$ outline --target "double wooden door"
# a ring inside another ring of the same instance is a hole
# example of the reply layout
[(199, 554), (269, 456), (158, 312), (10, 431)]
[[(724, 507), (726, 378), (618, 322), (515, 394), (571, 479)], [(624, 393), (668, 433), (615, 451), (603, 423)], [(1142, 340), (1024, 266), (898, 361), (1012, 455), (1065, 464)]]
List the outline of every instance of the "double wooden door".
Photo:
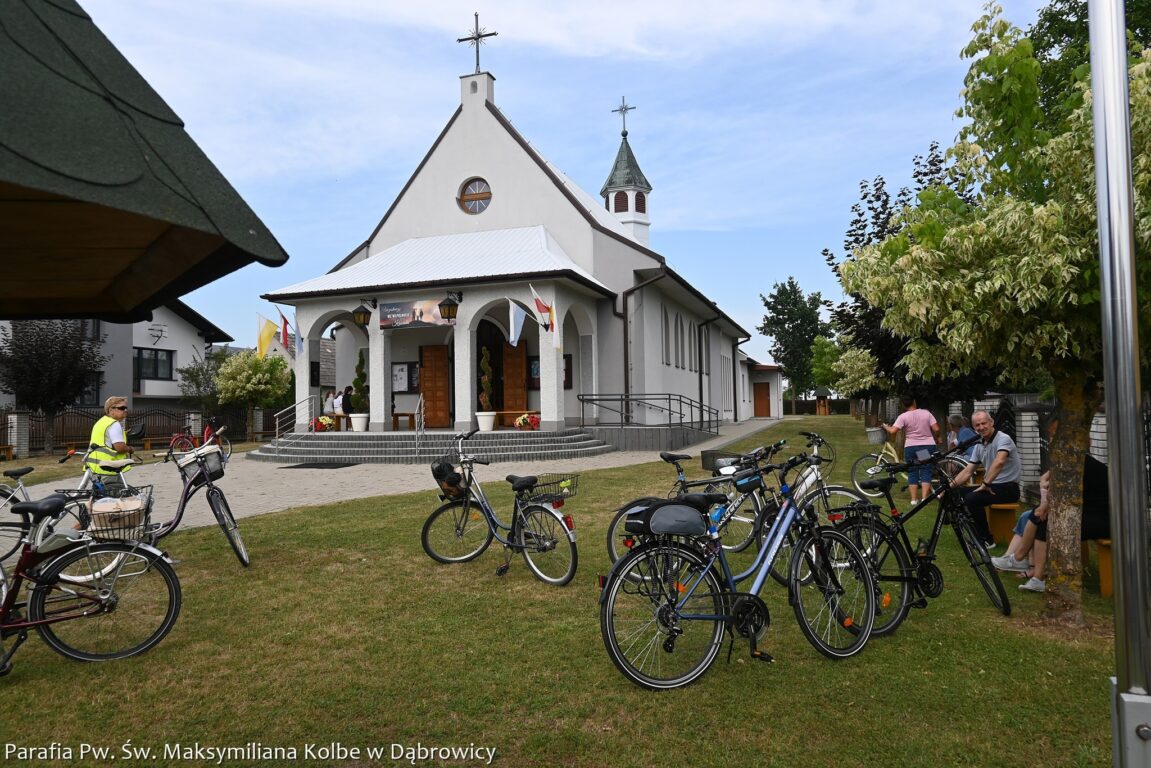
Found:
[(436, 345), (420, 347), (420, 391), (424, 398), (425, 414), (425, 425), (429, 428), (448, 428), (452, 427), (451, 406), (451, 369), (448, 345)]

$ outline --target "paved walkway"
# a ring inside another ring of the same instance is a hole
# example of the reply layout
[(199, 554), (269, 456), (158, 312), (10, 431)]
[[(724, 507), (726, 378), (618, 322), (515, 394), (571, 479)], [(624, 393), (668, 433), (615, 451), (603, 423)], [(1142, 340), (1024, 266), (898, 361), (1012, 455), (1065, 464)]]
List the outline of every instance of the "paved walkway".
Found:
[[(376, 496), (431, 490), (433, 481), (426, 465), (362, 464), (334, 469), (289, 469), (287, 464), (245, 460), (242, 454), (236, 454), (220, 484), (236, 517), (249, 517), (289, 508)], [(540, 472), (574, 472), (646, 463), (658, 460), (658, 451), (615, 451), (588, 458), (550, 461), (544, 467), (540, 461), (499, 463), (491, 466), (499, 477), (509, 474), (525, 475)], [(134, 468), (130, 474), (131, 482), (138, 485), (153, 484), (158, 503), (176, 503), (182, 490), (182, 481), (175, 465), (156, 462)], [(716, 449), (774, 424), (779, 419), (752, 419), (741, 423), (724, 425), (716, 438), (681, 450), (697, 458), (701, 451)], [(214, 525), (215, 521), (201, 493), (194, 498), (185, 514), (182, 527)], [(38, 498), (67, 484), (56, 482), (29, 487), (32, 498)]]

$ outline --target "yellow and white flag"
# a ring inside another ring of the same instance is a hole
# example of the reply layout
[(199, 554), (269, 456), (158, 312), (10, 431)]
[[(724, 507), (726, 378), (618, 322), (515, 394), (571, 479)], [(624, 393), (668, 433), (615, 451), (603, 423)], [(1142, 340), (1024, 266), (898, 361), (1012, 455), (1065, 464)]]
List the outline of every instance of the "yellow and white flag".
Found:
[(257, 341), (257, 357), (262, 360), (266, 355), (269, 348), (279, 329), (276, 324), (260, 315), (258, 315), (258, 321), (259, 327)]

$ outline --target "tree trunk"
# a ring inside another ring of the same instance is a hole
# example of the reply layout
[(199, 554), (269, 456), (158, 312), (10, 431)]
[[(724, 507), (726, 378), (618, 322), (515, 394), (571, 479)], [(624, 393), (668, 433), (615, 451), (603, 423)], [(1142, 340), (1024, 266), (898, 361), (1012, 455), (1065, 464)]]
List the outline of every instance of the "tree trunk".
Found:
[(53, 449), (55, 441), (55, 413), (44, 413), (44, 450), (45, 454), (50, 454)]
[(1084, 625), (1081, 598), (1082, 581), (1081, 540), (1084, 461), (1089, 446), (1091, 421), (1102, 400), (1102, 390), (1092, 381), (1086, 381), (1084, 372), (1071, 365), (1052, 366), (1055, 392), (1058, 399), (1058, 428), (1050, 443), (1050, 509), (1048, 519), (1048, 545), (1046, 605), (1049, 617), (1069, 626)]

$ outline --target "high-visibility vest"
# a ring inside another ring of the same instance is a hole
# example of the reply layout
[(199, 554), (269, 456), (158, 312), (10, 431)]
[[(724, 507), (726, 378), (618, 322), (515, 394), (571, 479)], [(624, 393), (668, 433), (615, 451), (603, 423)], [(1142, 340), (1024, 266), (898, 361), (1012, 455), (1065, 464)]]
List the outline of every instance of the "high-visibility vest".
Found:
[[(109, 427), (118, 420), (110, 416), (105, 415), (94, 424), (91, 432), (89, 444), (99, 446), (90, 450), (89, 459), (97, 461), (110, 461), (128, 458), (128, 454), (115, 452), (106, 442), (106, 434)], [(93, 473), (101, 475), (114, 475), (118, 472), (104, 469), (93, 463), (89, 465)]]

